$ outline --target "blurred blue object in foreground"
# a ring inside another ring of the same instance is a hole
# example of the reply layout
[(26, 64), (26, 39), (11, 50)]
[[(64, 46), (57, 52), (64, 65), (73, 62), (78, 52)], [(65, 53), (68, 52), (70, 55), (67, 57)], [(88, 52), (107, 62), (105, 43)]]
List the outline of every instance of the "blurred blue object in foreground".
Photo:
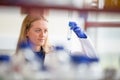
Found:
[(95, 62), (99, 62), (99, 59), (96, 57), (89, 57), (85, 55), (71, 55), (71, 62), (75, 64), (82, 64), (80, 63), (89, 64)]
[(0, 55), (0, 62), (8, 62), (9, 64), (10, 60), (10, 56), (8, 55), (3, 54), (5, 55)]
[(59, 51), (64, 50), (64, 46), (60, 45), (56, 45), (55, 47), (54, 45), (54, 50)]
[(12, 69), (11, 66), (12, 68), (11, 63), (11, 59), (10, 55), (6, 54), (0, 54), (0, 80), (14, 80), (12, 79), (11, 78)]

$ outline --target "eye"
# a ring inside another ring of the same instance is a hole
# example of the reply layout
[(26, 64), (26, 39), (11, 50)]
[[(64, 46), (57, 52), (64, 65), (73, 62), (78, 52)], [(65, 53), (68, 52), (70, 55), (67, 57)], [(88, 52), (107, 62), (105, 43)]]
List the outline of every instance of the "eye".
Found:
[(41, 29), (37, 29), (39, 30), (35, 30), (35, 32), (41, 32)]
[(47, 33), (48, 31), (49, 30), (45, 29), (44, 32)]

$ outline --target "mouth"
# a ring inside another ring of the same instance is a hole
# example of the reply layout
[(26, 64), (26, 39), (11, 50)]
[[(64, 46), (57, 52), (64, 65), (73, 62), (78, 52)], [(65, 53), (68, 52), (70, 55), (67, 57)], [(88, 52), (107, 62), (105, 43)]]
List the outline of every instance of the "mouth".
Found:
[(37, 39), (40, 41), (44, 41), (46, 39)]

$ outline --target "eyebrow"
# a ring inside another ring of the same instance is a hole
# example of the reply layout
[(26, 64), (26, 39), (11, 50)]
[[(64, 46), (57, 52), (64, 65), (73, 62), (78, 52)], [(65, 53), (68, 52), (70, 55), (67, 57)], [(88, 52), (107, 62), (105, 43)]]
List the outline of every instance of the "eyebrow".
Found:
[[(41, 28), (34, 28), (37, 29), (43, 29)], [(42, 28), (45, 29), (49, 29), (47, 28)]]

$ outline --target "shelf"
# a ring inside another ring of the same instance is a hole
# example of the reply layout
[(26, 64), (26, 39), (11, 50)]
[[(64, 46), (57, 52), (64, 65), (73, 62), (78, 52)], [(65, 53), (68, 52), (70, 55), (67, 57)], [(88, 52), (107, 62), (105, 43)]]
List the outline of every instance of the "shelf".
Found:
[(69, 10), (73, 10), (85, 12), (92, 11), (93, 11), (97, 12), (95, 11), (100, 12), (120, 12), (120, 8), (114, 7), (110, 7), (106, 2), (107, 6), (104, 6), (106, 7), (102, 9), (98, 9), (98, 7), (88, 7), (90, 6), (86, 7), (77, 7), (74, 5), (69, 1), (69, 3), (66, 2), (65, 4), (64, 2), (60, 4), (51, 2), (52, 3), (44, 2), (48, 0), (43, 1), (45, 0), (28, 0), (30, 1), (22, 0), (11, 0), (13, 1), (9, 0), (1, 0), (0, 2), (0, 6), (14, 6), (19, 7), (30, 8), (28, 9), (33, 8), (43, 8), (41, 9), (45, 8), (56, 9)]

